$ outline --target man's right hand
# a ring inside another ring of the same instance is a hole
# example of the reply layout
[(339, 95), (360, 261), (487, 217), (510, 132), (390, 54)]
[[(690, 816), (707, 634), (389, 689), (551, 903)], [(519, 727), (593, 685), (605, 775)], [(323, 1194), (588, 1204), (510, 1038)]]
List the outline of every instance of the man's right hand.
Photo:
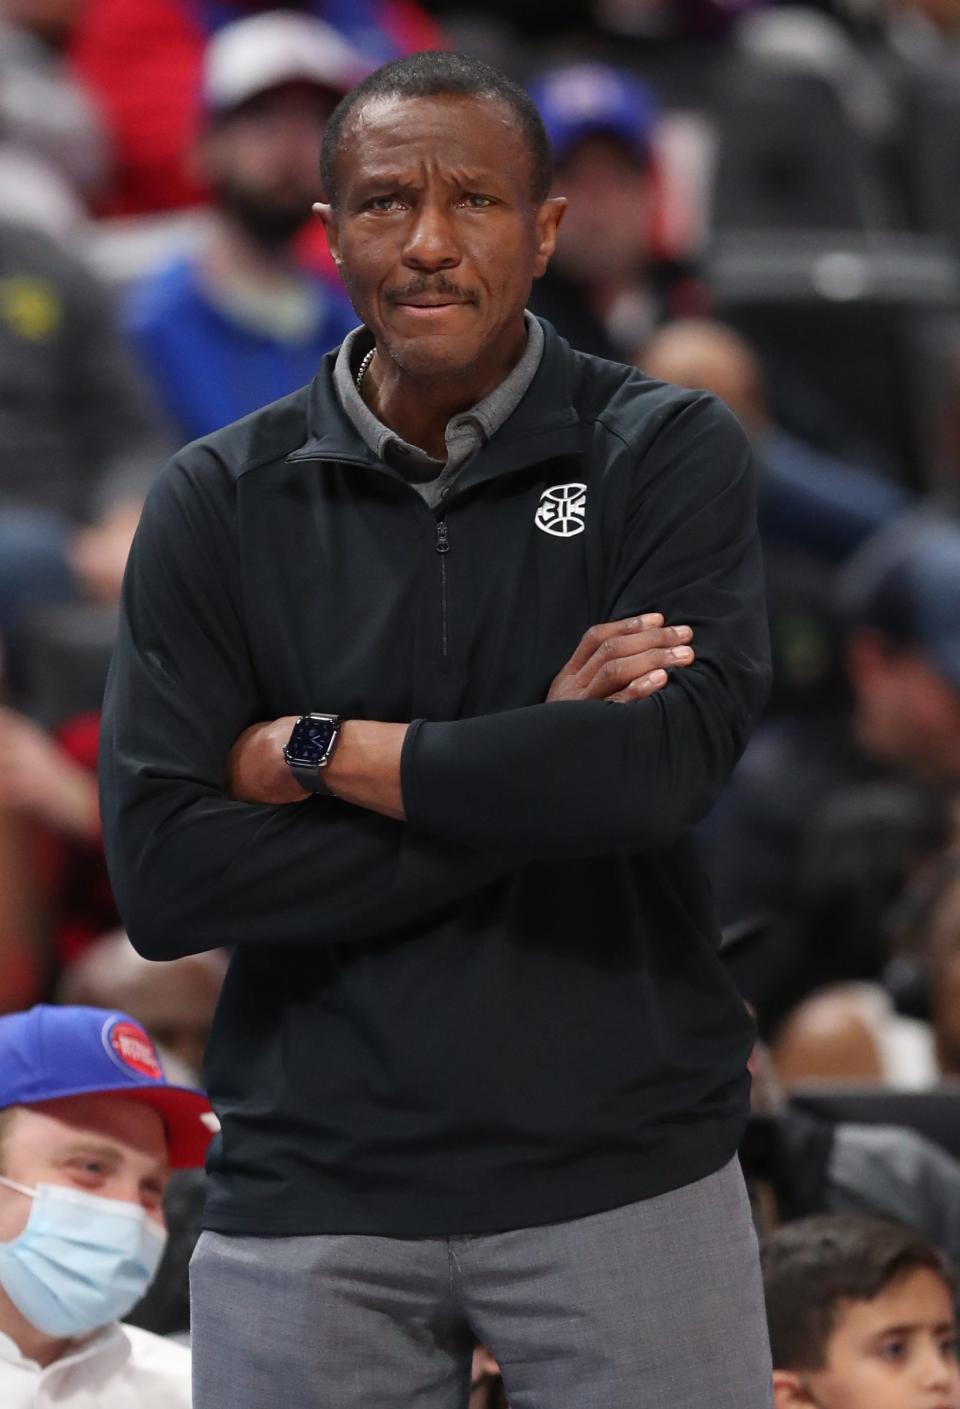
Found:
[(594, 699), (621, 702), (640, 700), (660, 690), (668, 681), (667, 669), (686, 667), (694, 661), (690, 626), (664, 626), (662, 614), (653, 613), (618, 621), (595, 625), (585, 633), (571, 658), (554, 679), (546, 698), (547, 702)]

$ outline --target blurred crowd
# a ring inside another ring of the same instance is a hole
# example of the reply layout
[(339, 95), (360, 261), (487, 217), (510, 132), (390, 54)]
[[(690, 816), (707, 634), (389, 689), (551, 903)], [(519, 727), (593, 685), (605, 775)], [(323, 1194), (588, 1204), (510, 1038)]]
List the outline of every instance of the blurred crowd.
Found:
[[(0, 0), (0, 1014), (48, 1001), (124, 1010), (146, 1028), (175, 1078), (200, 1084), (203, 1047), (227, 955), (150, 965), (135, 955), (119, 925), (100, 846), (96, 780), (97, 718), (126, 556), (152, 476), (172, 450), (300, 386), (356, 321), (310, 206), (321, 197), (317, 157), (325, 120), (353, 82), (389, 58), (424, 48), (457, 47), (491, 61), (530, 88), (554, 145), (555, 191), (570, 200), (555, 258), (530, 303), (577, 347), (723, 398), (755, 447), (776, 684), (766, 717), (699, 838), (723, 924), (722, 955), (758, 1022), (753, 1121), (741, 1155), (764, 1233), (782, 1357), (779, 1409), (827, 1353), (822, 1334), (789, 1335), (790, 1310), (810, 1292), (790, 1260), (842, 1264), (837, 1296), (869, 1302), (909, 1278), (932, 1298), (952, 1281), (941, 1256), (960, 1258), (960, 345), (960, 0), (570, 0), (570, 4), (389, 0), (305, 0), (279, 8), (256, 0)], [(174, 1180), (170, 1270), (146, 1300), (142, 1323), (165, 1333), (188, 1330), (184, 1276), (203, 1178), (194, 1172)], [(495, 1366), (478, 1350), (473, 1407), (500, 1402)], [(913, 1230), (903, 1247), (865, 1218), (899, 1218)]]

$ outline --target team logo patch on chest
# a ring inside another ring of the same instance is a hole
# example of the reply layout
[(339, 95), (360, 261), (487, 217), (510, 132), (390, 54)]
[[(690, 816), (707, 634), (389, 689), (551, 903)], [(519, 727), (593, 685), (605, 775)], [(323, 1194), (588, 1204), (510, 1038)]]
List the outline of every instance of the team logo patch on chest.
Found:
[(553, 536), (566, 538), (582, 533), (585, 527), (586, 485), (580, 482), (551, 487), (543, 492), (535, 514), (535, 524), (542, 531)]

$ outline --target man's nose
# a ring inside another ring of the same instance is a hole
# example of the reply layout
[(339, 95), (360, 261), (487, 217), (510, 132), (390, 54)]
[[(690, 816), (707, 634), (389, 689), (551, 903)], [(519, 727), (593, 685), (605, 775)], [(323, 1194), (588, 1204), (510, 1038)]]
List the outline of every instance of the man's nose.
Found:
[(403, 251), (403, 261), (408, 267), (428, 272), (455, 267), (461, 261), (461, 251), (455, 235), (451, 214), (438, 204), (430, 203), (421, 208)]

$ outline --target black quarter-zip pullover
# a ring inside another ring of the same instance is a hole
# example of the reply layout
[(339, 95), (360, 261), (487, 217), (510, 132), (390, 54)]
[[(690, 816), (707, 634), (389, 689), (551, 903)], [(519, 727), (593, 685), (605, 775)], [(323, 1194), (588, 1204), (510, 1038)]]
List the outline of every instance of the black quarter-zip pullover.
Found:
[[(145, 508), (125, 579), (121, 631), (107, 689), (100, 765), (105, 840), (118, 903), (135, 947), (156, 960), (224, 945), (234, 950), (208, 1053), (206, 1080), (223, 1128), (209, 1155), (208, 1228), (250, 1234), (375, 1233), (402, 1236), (490, 1231), (569, 1219), (666, 1191), (715, 1171), (735, 1152), (746, 1118), (752, 1025), (718, 958), (709, 893), (688, 835), (732, 770), (768, 691), (768, 654), (750, 452), (740, 427), (715, 398), (653, 382), (636, 370), (576, 353), (545, 324), (546, 346), (533, 383), (515, 411), (460, 473), (436, 510), (363, 443), (336, 399), (330, 354), (310, 386), (184, 449), (162, 472)], [(231, 801), (224, 791), (224, 760), (235, 739), (252, 722), (315, 710), (411, 724), (401, 760), (406, 824), (325, 797), (277, 808)], [(591, 624), (655, 610), (693, 627), (697, 661), (639, 703), (543, 703), (551, 681)]]

